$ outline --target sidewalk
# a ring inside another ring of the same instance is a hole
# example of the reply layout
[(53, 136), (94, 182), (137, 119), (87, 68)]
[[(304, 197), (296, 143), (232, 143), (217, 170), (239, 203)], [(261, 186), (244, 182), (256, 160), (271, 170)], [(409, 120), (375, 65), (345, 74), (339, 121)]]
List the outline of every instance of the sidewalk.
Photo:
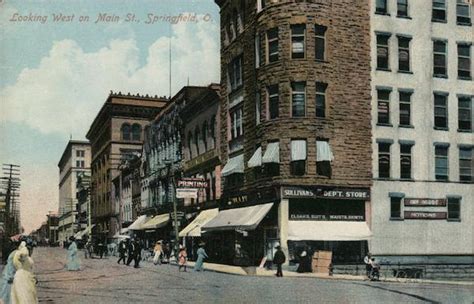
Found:
[[(236, 275), (265, 276), (271, 277), (275, 276), (275, 270), (268, 270), (264, 268), (252, 267), (244, 267), (210, 263), (204, 262), (204, 269), (207, 271), (211, 271)], [(299, 273), (291, 271), (287, 271), (283, 270), (283, 277), (292, 277), (313, 278), (333, 280), (367, 281), (369, 280), (364, 276), (345, 275), (335, 274), (331, 276), (317, 273)], [(440, 284), (457, 285), (474, 286), (474, 282), (466, 281), (448, 281), (402, 278), (390, 278), (382, 277), (380, 281), (383, 282), (406, 283), (427, 284)], [(193, 268), (195, 263), (188, 260), (188, 267)]]

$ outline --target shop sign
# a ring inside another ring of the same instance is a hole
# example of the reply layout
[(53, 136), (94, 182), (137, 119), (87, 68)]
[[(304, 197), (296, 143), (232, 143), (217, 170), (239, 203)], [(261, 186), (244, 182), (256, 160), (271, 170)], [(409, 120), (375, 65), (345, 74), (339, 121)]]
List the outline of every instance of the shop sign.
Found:
[(300, 221), (298, 220), (325, 221), (365, 221), (364, 216), (362, 215), (329, 215), (307, 214), (291, 214), (289, 220)]
[(177, 188), (176, 191), (176, 198), (184, 198), (182, 199), (188, 198), (192, 198), (196, 199), (198, 194), (198, 189), (196, 188)]
[(221, 202), (222, 206), (226, 206), (246, 204), (251, 203), (251, 204), (255, 203), (255, 204), (264, 202), (275, 201), (276, 199), (275, 193), (273, 189), (262, 189), (257, 191), (252, 191), (244, 193), (242, 192), (237, 192), (233, 193), (228, 196), (221, 198)]
[(283, 198), (319, 198), (338, 199), (342, 199), (363, 200), (370, 199), (370, 189), (361, 189), (339, 188), (329, 188), (323, 187), (319, 188), (301, 187), (283, 187)]
[(434, 206), (432, 207), (441, 206), (446, 206), (448, 200), (444, 199), (440, 199), (420, 198), (405, 198), (404, 201), (404, 205), (407, 206)]
[(178, 188), (207, 188), (208, 186), (208, 184), (204, 178), (183, 178), (178, 180), (177, 185)]
[(404, 219), (446, 219), (447, 217), (447, 213), (445, 212), (429, 212), (411, 211), (405, 211), (404, 214)]

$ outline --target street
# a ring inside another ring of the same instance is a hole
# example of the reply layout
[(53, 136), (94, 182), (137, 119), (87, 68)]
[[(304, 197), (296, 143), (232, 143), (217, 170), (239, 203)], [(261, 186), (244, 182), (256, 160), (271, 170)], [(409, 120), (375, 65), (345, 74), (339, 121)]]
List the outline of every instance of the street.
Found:
[(202, 273), (194, 272), (189, 268), (187, 273), (179, 272), (177, 266), (167, 265), (154, 265), (150, 262), (142, 262), (139, 269), (116, 264), (117, 258), (111, 257), (100, 259), (84, 259), (82, 250), (80, 253), (82, 270), (78, 272), (69, 272), (64, 269), (66, 250), (59, 248), (47, 248), (41, 247), (35, 249), (33, 256), (35, 263), (35, 271), (38, 281), (38, 295), (41, 303), (311, 303), (472, 303), (474, 299), (474, 288), (470, 286), (440, 285), (357, 281), (344, 281), (309, 278), (281, 278), (231, 275), (207, 271)]

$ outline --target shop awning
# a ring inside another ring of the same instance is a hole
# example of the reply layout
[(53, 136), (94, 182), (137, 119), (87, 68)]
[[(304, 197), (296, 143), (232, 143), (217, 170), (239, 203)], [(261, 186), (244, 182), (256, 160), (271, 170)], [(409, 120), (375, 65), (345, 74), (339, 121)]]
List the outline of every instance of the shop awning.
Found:
[(170, 218), (169, 214), (167, 213), (165, 214), (157, 215), (149, 219), (143, 224), (141, 225), (141, 229), (138, 230), (156, 229), (164, 226), (169, 222)]
[(269, 211), (273, 205), (273, 203), (266, 203), (268, 204), (259, 205), (248, 207), (239, 208), (220, 211), (218, 215), (213, 219), (204, 225), (202, 228), (203, 231), (235, 230), (254, 230)]
[(219, 212), (217, 207), (213, 209), (205, 210), (200, 213), (199, 214), (193, 221), (182, 230), (179, 232), (179, 236), (182, 237), (200, 237), (201, 235), (201, 227), (203, 226), (217, 216)]
[(244, 173), (244, 155), (242, 154), (231, 158), (230, 158), (224, 167), (221, 173), (221, 175), (225, 177), (226, 176), (236, 173)]
[(141, 215), (127, 228), (130, 230), (142, 230), (141, 226), (147, 221), (147, 216), (145, 215)]
[(262, 162), (265, 163), (278, 163), (280, 162), (279, 151), (279, 142), (271, 142), (273, 143), (268, 143), (265, 153), (262, 158)]
[(309, 240), (314, 241), (350, 241), (367, 240), (371, 238), (372, 234), (366, 222), (345, 221), (288, 221), (288, 240), (297, 241)]
[[(88, 232), (88, 228), (85, 228), (85, 229), (78, 232), (74, 235), (74, 238), (77, 239), (81, 240)], [(94, 223), (92, 226), (91, 224), (90, 230), (92, 230), (92, 229), (95, 225)]]
[(248, 162), (248, 164), (247, 164), (249, 168), (256, 167), (258, 167), (262, 165), (262, 150), (260, 146), (254, 153), (253, 155)]

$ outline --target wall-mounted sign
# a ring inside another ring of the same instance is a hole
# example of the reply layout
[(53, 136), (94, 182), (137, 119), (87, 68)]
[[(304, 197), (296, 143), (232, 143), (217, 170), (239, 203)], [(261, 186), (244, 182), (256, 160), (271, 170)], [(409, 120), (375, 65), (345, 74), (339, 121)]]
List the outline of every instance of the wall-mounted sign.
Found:
[(422, 206), (427, 206), (425, 207), (434, 206), (432, 207), (441, 206), (446, 206), (448, 200), (444, 199), (440, 199), (420, 198), (405, 198), (404, 201), (404, 205), (407, 206), (417, 206), (415, 207)]
[(289, 220), (298, 221), (331, 221), (365, 221), (364, 216), (360, 215), (331, 215), (309, 214), (290, 214), (290, 216)]
[(409, 211), (405, 211), (404, 214), (404, 219), (432, 219), (436, 220), (441, 219), (446, 219), (447, 217), (447, 213), (445, 212), (433, 212)]
[(256, 191), (241, 192), (225, 193), (223, 197), (221, 197), (220, 203), (222, 208), (224, 208), (235, 205), (248, 205), (261, 203), (266, 202), (276, 201), (277, 199), (274, 188), (267, 188), (265, 189), (260, 189)]
[(208, 184), (204, 178), (182, 178), (177, 181), (177, 187), (180, 188), (207, 188), (208, 186)]
[(363, 200), (370, 199), (370, 189), (355, 189), (347, 188), (325, 187), (283, 187), (282, 191), (283, 198), (317, 198), (340, 199)]
[(198, 195), (198, 189), (196, 188), (177, 188), (176, 191), (176, 198), (191, 198), (196, 199)]

